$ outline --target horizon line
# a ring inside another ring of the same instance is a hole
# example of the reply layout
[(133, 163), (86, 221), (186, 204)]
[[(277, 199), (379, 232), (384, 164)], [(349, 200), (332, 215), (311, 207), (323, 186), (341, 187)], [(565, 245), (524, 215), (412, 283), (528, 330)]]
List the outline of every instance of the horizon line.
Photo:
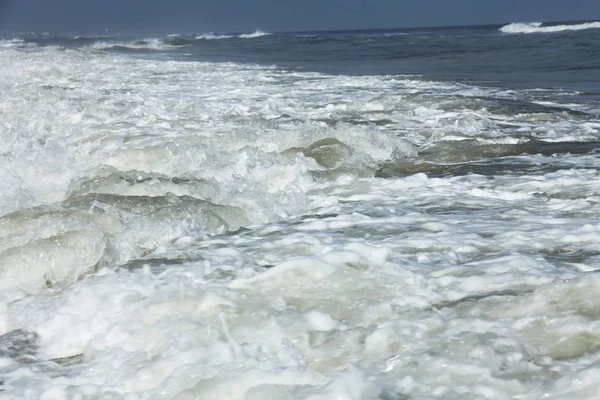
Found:
[(103, 31), (88, 32), (66, 31), (62, 32), (40, 31), (24, 31), (19, 32), (0, 30), (0, 37), (6, 34), (11, 36), (24, 35), (48, 35), (57, 36), (64, 35), (87, 36), (133, 36), (138, 35), (142, 36), (153, 35), (171, 35), (169, 34), (184, 35), (203, 34), (210, 33), (222, 35), (235, 35), (262, 32), (268, 34), (318, 33), (324, 33), (370, 31), (416, 30), (424, 29), (467, 28), (502, 26), (518, 23), (537, 23), (548, 24), (571, 23), (581, 23), (600, 22), (600, 19), (593, 19), (589, 20), (564, 20), (542, 21), (538, 20), (534, 21), (516, 21), (495, 23), (475, 24), (426, 25), (413, 27), (396, 27), (374, 28), (355, 28), (333, 29), (325, 30), (321, 29), (307, 30), (278, 30), (272, 31), (255, 28), (252, 32), (246, 31), (190, 31), (178, 33), (170, 31), (155, 32), (135, 33), (124, 33), (116, 31), (112, 31), (108, 28)]

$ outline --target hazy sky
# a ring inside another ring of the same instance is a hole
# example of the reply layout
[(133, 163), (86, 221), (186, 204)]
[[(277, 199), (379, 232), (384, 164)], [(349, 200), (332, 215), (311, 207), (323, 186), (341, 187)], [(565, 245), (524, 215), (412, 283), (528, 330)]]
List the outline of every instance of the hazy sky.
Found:
[(593, 20), (600, 20), (600, 0), (214, 0), (210, 1), (192, 0), (0, 0), (0, 31), (71, 32), (80, 33), (103, 32), (107, 30), (113, 33), (164, 33), (252, 31), (259, 29), (268, 31), (319, 30), (485, 24), (519, 21)]

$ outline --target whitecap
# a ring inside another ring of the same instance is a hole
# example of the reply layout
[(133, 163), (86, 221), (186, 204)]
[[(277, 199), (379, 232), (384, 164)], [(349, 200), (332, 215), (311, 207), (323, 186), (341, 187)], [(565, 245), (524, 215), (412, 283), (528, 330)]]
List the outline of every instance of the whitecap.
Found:
[(211, 40), (226, 39), (234, 37), (235, 36), (222, 34), (208, 33), (204, 33), (199, 35), (198, 35), (194, 38), (197, 40)]
[(237, 35), (223, 34), (219, 34), (210, 32), (197, 35), (195, 38), (197, 40), (214, 40), (235, 38), (246, 39), (257, 38), (259, 37), (271, 35), (271, 33), (264, 32), (260, 30), (257, 30), (251, 33), (244, 33)]
[(246, 39), (251, 38), (255, 38), (264, 36), (271, 35), (271, 33), (264, 32), (260, 30), (256, 30), (255, 32), (247, 34), (241, 34), (237, 37), (240, 38)]
[(531, 23), (513, 23), (503, 26), (500, 30), (501, 32), (514, 34), (519, 33), (548, 33), (568, 31), (576, 31), (590, 29), (596, 29), (600, 28), (600, 22), (593, 22), (569, 25), (565, 24), (561, 25), (543, 26), (541, 22), (535, 22)]
[(164, 48), (164, 44), (158, 38), (152, 38), (154, 39), (138, 40), (127, 42), (117, 42), (119, 43), (112, 42), (102, 41), (94, 43), (90, 47), (97, 50), (106, 50), (113, 49), (119, 47), (134, 49), (141, 49), (145, 48), (150, 49), (160, 49)]

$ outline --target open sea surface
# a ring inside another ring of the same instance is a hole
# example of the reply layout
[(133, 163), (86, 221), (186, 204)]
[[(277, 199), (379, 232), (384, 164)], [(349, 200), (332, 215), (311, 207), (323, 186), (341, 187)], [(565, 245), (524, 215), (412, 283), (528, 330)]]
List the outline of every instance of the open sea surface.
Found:
[(516, 23), (494, 26), (327, 32), (112, 36), (8, 34), (0, 39), (0, 399), (404, 400), (411, 399), (599, 399), (600, 389), (600, 21), (558, 23)]

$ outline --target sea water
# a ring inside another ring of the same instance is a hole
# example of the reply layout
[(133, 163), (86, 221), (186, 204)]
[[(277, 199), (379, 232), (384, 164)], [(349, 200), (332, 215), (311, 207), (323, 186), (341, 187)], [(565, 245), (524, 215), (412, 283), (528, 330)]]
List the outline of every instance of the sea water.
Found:
[(0, 397), (4, 399), (524, 399), (596, 399), (600, 394), (600, 177), (600, 25), (592, 22), (346, 32), (248, 33), (121, 37), (83, 37), (65, 34), (6, 36), (0, 43)]

